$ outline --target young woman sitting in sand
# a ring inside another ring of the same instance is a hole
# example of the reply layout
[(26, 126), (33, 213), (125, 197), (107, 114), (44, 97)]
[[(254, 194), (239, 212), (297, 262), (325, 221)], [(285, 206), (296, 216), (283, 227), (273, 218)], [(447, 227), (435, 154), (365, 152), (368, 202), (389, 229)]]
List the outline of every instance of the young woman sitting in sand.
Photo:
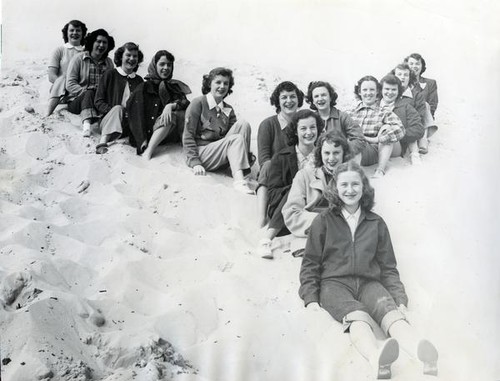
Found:
[(285, 133), (285, 129), (290, 122), (293, 116), (303, 104), (304, 96), (303, 92), (293, 83), (288, 81), (284, 81), (277, 86), (271, 95), (270, 100), (271, 105), (276, 107), (276, 115), (266, 118), (259, 126), (257, 141), (258, 147), (258, 159), (260, 168), (258, 180), (259, 185), (257, 189), (258, 208), (259, 216), (259, 227), (264, 227), (267, 222), (268, 190), (266, 185), (270, 166), (271, 158), (278, 152), (287, 146), (287, 138)]
[(269, 201), (267, 213), (270, 220), (267, 228), (264, 233), (264, 237), (259, 242), (258, 252), (263, 258), (270, 259), (274, 258), (272, 250), (272, 240), (280, 233), (284, 234), (288, 233), (284, 221), (282, 213), (282, 209), (287, 200), (288, 195), (294, 178), (298, 171), (304, 168), (314, 168), (314, 149), (317, 138), (323, 129), (323, 122), (317, 113), (310, 110), (300, 110), (292, 117), (292, 121), (286, 129), (288, 140), (288, 146), (277, 153), (271, 160), (267, 184), (269, 195)]
[(183, 139), (183, 144), (188, 166), (192, 168), (195, 175), (205, 175), (207, 171), (213, 171), (224, 166), (229, 163), (234, 181), (233, 185), (236, 190), (246, 194), (252, 194), (255, 192), (249, 188), (245, 174), (250, 172), (251, 165), (250, 160), (252, 155), (250, 151), (251, 128), (248, 122), (241, 120), (237, 121), (235, 113), (232, 107), (223, 100), (231, 93), (234, 82), (232, 70), (222, 67), (218, 67), (211, 70), (208, 74), (203, 76), (202, 87), (203, 96), (194, 99), (186, 111), (185, 124)]
[(314, 81), (309, 83), (307, 94), (307, 101), (310, 105), (311, 109), (317, 111), (325, 123), (325, 131), (333, 130), (344, 136), (348, 141), (352, 155), (358, 163), (361, 161), (361, 152), (366, 144), (364, 136), (360, 126), (346, 113), (338, 110), (335, 106), (338, 95), (330, 83), (322, 81)]
[(114, 67), (112, 61), (108, 56), (109, 51), (113, 50), (115, 45), (114, 39), (103, 29), (99, 29), (89, 34), (85, 41), (85, 48), (84, 52), (78, 54), (73, 57), (69, 64), (66, 79), (66, 90), (68, 94), (68, 111), (74, 114), (80, 114), (82, 120), (83, 134), (84, 137), (90, 137), (91, 133), (91, 123), (99, 120), (99, 115), (94, 105), (95, 94), (101, 77), (105, 71)]
[(298, 251), (292, 250), (292, 255), (297, 256), (302, 251), (312, 222), (317, 215), (328, 208), (328, 201), (324, 195), (329, 183), (332, 179), (333, 173), (337, 166), (351, 158), (350, 149), (348, 142), (343, 135), (337, 131), (332, 129), (323, 133), (318, 139), (314, 153), (314, 168), (307, 167), (298, 171), (295, 176), (285, 204), (282, 210), (284, 221), (286, 226), (296, 239), (293, 241)]
[(153, 57), (148, 67), (148, 73), (145, 77), (146, 81), (138, 86), (132, 93), (127, 103), (127, 108), (132, 145), (136, 147), (138, 155), (142, 155), (145, 159), (150, 160), (158, 145), (165, 142), (180, 142), (182, 138), (185, 111), (189, 104), (186, 95), (192, 92), (187, 85), (180, 81), (172, 79), (174, 68), (175, 57), (166, 50), (159, 50)]
[(394, 113), (385, 111), (381, 109), (379, 100), (380, 92), (380, 85), (377, 79), (372, 76), (365, 76), (358, 81), (354, 88), (355, 95), (360, 101), (356, 108), (350, 112), (351, 117), (361, 126), (367, 144), (362, 152), (361, 164), (367, 166), (379, 163), (372, 178), (378, 178), (384, 176), (389, 159), (400, 155), (401, 149), (399, 142), (405, 134), (405, 131), (401, 121)]
[[(426, 70), (426, 62), (420, 54), (416, 53), (412, 53), (404, 60), (416, 76), (417, 80), (415, 86), (416, 89), (423, 94), (424, 98), (429, 106), (430, 112), (434, 120), (438, 104), (437, 84), (435, 80), (423, 77), (421, 76)], [(418, 141), (420, 153), (425, 154), (428, 152), (428, 139), (437, 131), (438, 127), (434, 123), (430, 126), (424, 125), (426, 126), (424, 137)]]
[(380, 102), (381, 109), (388, 112), (392, 112), (398, 116), (402, 123), (405, 131), (405, 135), (399, 142), (401, 145), (401, 153), (404, 154), (407, 148), (409, 148), (411, 164), (421, 164), (420, 157), (418, 150), (417, 140), (421, 138), (424, 134), (424, 130), (420, 116), (413, 106), (407, 100), (402, 100), (401, 96), (404, 89), (400, 80), (394, 74), (387, 74), (380, 82), (382, 89), (382, 98)]
[[(352, 161), (337, 166), (334, 172), (330, 197), (330, 209), (316, 217), (312, 223), (307, 241), (300, 273), (300, 285), (299, 293), (307, 308), (318, 311), (322, 307), (336, 320), (343, 323), (344, 332), (348, 332), (352, 343), (362, 356), (368, 360), (377, 379), (391, 379), (391, 365), (399, 356), (399, 344), (411, 355), (423, 362), (423, 373), (429, 375), (437, 375), (438, 350), (427, 340), (419, 339), (416, 333), (406, 320), (405, 315), (408, 299), (396, 266), (396, 261), (388, 229), (383, 219), (371, 211), (374, 203), (374, 191), (360, 166)], [(380, 331), (380, 326), (388, 338), (379, 349), (374, 332)]]
[(47, 116), (50, 116), (58, 104), (64, 101), (64, 97), (66, 93), (65, 86), (67, 68), (71, 59), (77, 54), (83, 51), (84, 47), (82, 45), (87, 32), (87, 28), (85, 24), (78, 20), (72, 20), (63, 27), (62, 32), (63, 39), (65, 44), (55, 49), (50, 59), (48, 69), (48, 79), (52, 84), (47, 112)]
[(108, 142), (123, 135), (128, 135), (128, 120), (125, 108), (130, 95), (143, 81), (142, 77), (138, 76), (136, 72), (140, 64), (143, 60), (143, 54), (139, 49), (138, 45), (132, 42), (128, 42), (116, 50), (114, 56), (115, 69), (106, 71), (101, 77), (95, 98), (95, 106), (98, 111), (103, 117), (100, 123), (101, 131), (100, 143), (96, 147), (96, 153), (101, 154), (106, 153), (108, 149)]

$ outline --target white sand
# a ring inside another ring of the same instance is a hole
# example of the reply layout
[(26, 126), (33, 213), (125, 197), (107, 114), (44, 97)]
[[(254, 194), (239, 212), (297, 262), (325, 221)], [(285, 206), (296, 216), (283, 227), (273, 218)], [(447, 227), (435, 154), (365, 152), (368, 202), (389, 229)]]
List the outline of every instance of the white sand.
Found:
[[(268, 262), (253, 254), (257, 240), (255, 197), (234, 193), (230, 178), (221, 173), (196, 178), (184, 162), (180, 147), (165, 146), (151, 162), (145, 163), (129, 145), (114, 144), (106, 155), (94, 155), (97, 133), (90, 140), (82, 138), (78, 118), (67, 113), (43, 119), (49, 85), (45, 75), (47, 54), (57, 43), (63, 20), (78, 17), (58, 1), (59, 10), (45, 13), (50, 22), (34, 17), (42, 3), (35, 3), (23, 32), (13, 27), (21, 17), (18, 4), (9, 0), (4, 6), (4, 65), (0, 82), (0, 358), (12, 360), (1, 368), (4, 380), (182, 380), (239, 381), (370, 380), (370, 369), (328, 315), (305, 310), (297, 294), (300, 259), (292, 258), (283, 239), (276, 260)], [(260, 120), (274, 112), (267, 100), (276, 83), (289, 78), (305, 89), (308, 81), (323, 78), (337, 84), (341, 110), (352, 104), (352, 83), (364, 74), (384, 75), (404, 55), (416, 49), (428, 59), (428, 76), (438, 80), (440, 100), (438, 119), (440, 128), (421, 167), (412, 167), (405, 159), (394, 159), (385, 178), (375, 181), (377, 210), (387, 221), (398, 257), (400, 272), (410, 298), (410, 319), (419, 331), (434, 341), (440, 350), (440, 378), (444, 380), (500, 380), (498, 318), (500, 314), (497, 250), (500, 206), (496, 194), (499, 189), (498, 117), (498, 31), (492, 22), (499, 7), (449, 3), (432, 8), (429, 2), (405, 2), (409, 17), (400, 9), (400, 37), (387, 41), (384, 13), (400, 2), (385, 1), (378, 9), (363, 2), (317, 3), (317, 9), (297, 0), (289, 6), (277, 1), (265, 8), (243, 4), (221, 7), (207, 31), (218, 47), (223, 35), (231, 44), (232, 54), (203, 53), (202, 44), (193, 50), (169, 37), (167, 44), (177, 54), (176, 75), (191, 85), (195, 97), (199, 92), (201, 75), (220, 63), (235, 68), (236, 86), (228, 101), (253, 126), (254, 140)], [(143, 73), (157, 45), (119, 33), (129, 13), (117, 20), (105, 19), (103, 14), (91, 15), (89, 8), (82, 8), (82, 17), (92, 30), (109, 22), (119, 45), (126, 40), (138, 40), (146, 54)], [(393, 380), (424, 380), (418, 363), (403, 353), (393, 367)], [(201, 8), (178, 30), (185, 33), (213, 8), (192, 2)], [(172, 1), (166, 14), (169, 20), (183, 16), (187, 6)], [(245, 14), (241, 45), (237, 45), (238, 12)], [(331, 47), (322, 46), (317, 39), (333, 30)], [(349, 45), (364, 42), (374, 49), (355, 53)], [(415, 30), (423, 16), (433, 22), (425, 31)], [(225, 34), (218, 25), (229, 15), (233, 16)], [(276, 56), (293, 47), (288, 60), (280, 63)], [(281, 9), (293, 26), (271, 15)], [(338, 21), (329, 29), (326, 24), (333, 9)], [(33, 40), (21, 37), (40, 31), (36, 49)], [(79, 193), (83, 181), (89, 186)], [(243, 48), (253, 42), (255, 49)]]

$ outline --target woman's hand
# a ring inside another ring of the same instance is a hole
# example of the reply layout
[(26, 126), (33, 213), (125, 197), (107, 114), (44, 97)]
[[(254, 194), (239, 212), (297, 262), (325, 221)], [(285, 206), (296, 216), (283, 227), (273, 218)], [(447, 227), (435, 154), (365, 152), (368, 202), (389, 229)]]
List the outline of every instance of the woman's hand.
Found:
[(314, 312), (321, 311), (321, 308), (317, 302), (311, 302), (305, 307), (309, 310), (316, 311)]
[(165, 106), (165, 107), (160, 117), (160, 121), (162, 126), (166, 126), (170, 124), (171, 124), (173, 116), (172, 114), (173, 112), (176, 108), (176, 104), (174, 103), (170, 103)]
[(205, 168), (201, 165), (195, 165), (193, 168), (194, 174), (197, 175), (202, 175), (202, 176), (206, 175), (206, 173)]

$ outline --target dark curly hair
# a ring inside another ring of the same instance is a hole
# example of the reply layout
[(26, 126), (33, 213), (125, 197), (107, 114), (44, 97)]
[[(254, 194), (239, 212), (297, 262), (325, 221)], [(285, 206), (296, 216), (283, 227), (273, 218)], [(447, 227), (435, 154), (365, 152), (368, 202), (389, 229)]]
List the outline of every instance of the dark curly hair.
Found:
[(115, 46), (115, 42), (113, 37), (109, 35), (107, 31), (103, 29), (98, 29), (88, 34), (85, 40), (85, 46), (84, 50), (90, 53), (92, 52), (93, 46), (96, 41), (98, 36), (102, 36), (106, 38), (108, 42), (108, 48), (104, 55), (103, 54), (103, 58), (107, 57), (109, 52), (113, 50)]
[(331, 131), (326, 131), (320, 135), (316, 143), (316, 146), (314, 154), (314, 163), (315, 167), (319, 167), (323, 166), (322, 153), (322, 147), (325, 142), (332, 144), (336, 147), (341, 146), (343, 150), (342, 162), (349, 160), (351, 156), (350, 148), (347, 139), (343, 135), (338, 132), (334, 130), (329, 130)]
[(404, 59), (404, 62), (408, 63), (409, 58), (412, 58), (421, 62), (422, 68), (420, 74), (421, 75), (425, 72), (426, 68), (426, 62), (424, 58), (418, 53), (412, 53)]
[(392, 74), (395, 75), (396, 70), (405, 70), (409, 71), (409, 81), (408, 86), (412, 86), (416, 84), (417, 80), (417, 78), (415, 74), (410, 68), (408, 64), (409, 63), (404, 62), (399, 64), (388, 74)]
[(208, 94), (211, 90), (211, 83), (214, 78), (218, 75), (230, 78), (229, 79), (229, 88), (226, 97), (232, 93), (232, 88), (234, 85), (234, 78), (232, 70), (227, 68), (222, 67), (218, 67), (213, 69), (207, 74), (203, 75), (202, 84), (202, 94)]
[(64, 42), (66, 43), (69, 41), (68, 37), (68, 33), (69, 25), (71, 25), (74, 27), (80, 27), (82, 32), (81, 45), (83, 45), (85, 40), (86, 32), (87, 34), (87, 29), (86, 24), (78, 20), (72, 20), (65, 24), (65, 25), (62, 30), (61, 30)]
[(324, 87), (328, 90), (330, 97), (330, 107), (334, 107), (336, 104), (336, 100), (338, 99), (338, 95), (333, 87), (330, 83), (323, 81), (314, 81), (309, 83), (307, 92), (307, 96), (306, 100), (310, 105), (310, 109), (315, 110), (317, 110), (317, 108), (313, 103), (313, 98), (312, 94), (313, 90), (319, 87)]
[(395, 98), (398, 99), (401, 97), (404, 90), (401, 81), (393, 74), (388, 74), (382, 78), (380, 82), (380, 87), (383, 88), (383, 85), (386, 83), (390, 85), (397, 85), (398, 87), (398, 96)]
[(377, 79), (373, 76), (369, 75), (367, 75), (358, 80), (354, 88), (354, 92), (356, 99), (361, 100), (361, 98), (359, 94), (361, 87), (362, 83), (366, 81), (371, 81), (375, 82), (377, 91), (377, 98), (380, 98), (381, 88), (380, 84)]
[(136, 67), (135, 66), (134, 71), (135, 73), (138, 69), (139, 65), (143, 62), (144, 58), (144, 56), (138, 45), (132, 42), (127, 42), (122, 46), (117, 49), (114, 54), (114, 63), (116, 67), (120, 67), (122, 63), (123, 53), (124, 55), (125, 50), (132, 51), (137, 51), (138, 53), (138, 59)]
[(336, 212), (340, 212), (344, 204), (340, 198), (338, 192), (337, 185), (338, 178), (341, 173), (351, 171), (357, 172), (361, 177), (363, 189), (359, 205), (364, 212), (369, 211), (373, 208), (375, 192), (373, 187), (371, 186), (367, 177), (360, 165), (351, 160), (337, 166), (334, 171), (332, 179), (329, 183), (328, 189), (325, 192), (325, 197), (329, 202), (330, 209)]
[(284, 81), (277, 85), (277, 86), (272, 93), (270, 97), (270, 102), (272, 106), (275, 106), (277, 115), (281, 110), (279, 99), (281, 92), (286, 91), (290, 92), (295, 91), (298, 99), (298, 108), (302, 107), (304, 99), (304, 93), (293, 83), (289, 81)]
[(298, 135), (297, 130), (299, 120), (306, 119), (312, 116), (316, 120), (317, 130), (317, 136), (319, 136), (323, 130), (324, 126), (324, 122), (318, 114), (318, 113), (312, 111), (312, 110), (306, 109), (297, 111), (293, 116), (291, 121), (285, 129), (284, 131), (288, 141), (288, 146), (293, 146), (298, 144)]

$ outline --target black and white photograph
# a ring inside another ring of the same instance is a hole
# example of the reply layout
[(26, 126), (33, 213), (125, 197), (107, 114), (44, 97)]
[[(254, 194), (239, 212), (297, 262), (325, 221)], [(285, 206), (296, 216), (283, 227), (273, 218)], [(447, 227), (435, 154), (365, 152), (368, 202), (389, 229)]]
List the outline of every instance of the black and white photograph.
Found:
[(500, 381), (500, 255), (500, 149), (500, 3), (493, 0), (107, 0), (1, 0), (0, 145), (0, 380), (9, 381), (365, 381), (383, 379), (406, 381)]

